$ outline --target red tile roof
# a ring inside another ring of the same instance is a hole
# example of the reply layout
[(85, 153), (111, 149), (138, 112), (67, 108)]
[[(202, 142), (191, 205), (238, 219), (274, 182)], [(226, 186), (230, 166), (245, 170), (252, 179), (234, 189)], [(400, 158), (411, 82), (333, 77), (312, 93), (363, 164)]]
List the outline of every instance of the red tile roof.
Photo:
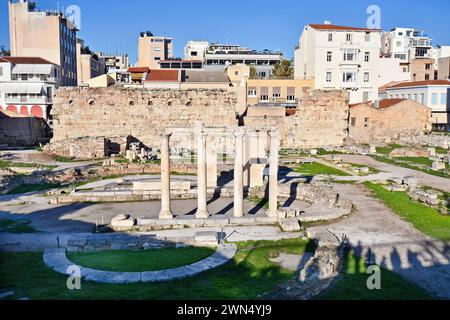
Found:
[(383, 93), (387, 91), (386, 90), (387, 88), (400, 83), (402, 83), (405, 81), (392, 81), (388, 83), (387, 83), (380, 87), (379, 88), (379, 93)]
[(50, 62), (49, 61), (39, 57), (17, 57), (5, 56), (0, 58), (2, 60), (16, 64), (52, 64), (54, 63)]
[(135, 73), (142, 73), (149, 72), (149, 68), (147, 67), (130, 67), (128, 70), (128, 72)]
[(156, 70), (150, 70), (145, 81), (150, 82), (178, 82), (179, 80), (179, 71), (177, 70), (172, 70), (164, 69), (160, 70), (154, 69)]
[(405, 82), (404, 82), (387, 87), (389, 88), (394, 88), (413, 87), (418, 86), (437, 85), (449, 85), (450, 87), (450, 81), (446, 80), (429, 80), (427, 81)]
[(372, 31), (376, 32), (377, 31), (381, 31), (380, 29), (376, 29), (362, 28), (356, 27), (342, 26), (327, 24), (309, 24), (309, 26), (315, 29), (320, 30), (325, 30), (354, 31)]
[(384, 99), (379, 101), (379, 108), (387, 108), (397, 104), (403, 101), (408, 100), (406, 99)]

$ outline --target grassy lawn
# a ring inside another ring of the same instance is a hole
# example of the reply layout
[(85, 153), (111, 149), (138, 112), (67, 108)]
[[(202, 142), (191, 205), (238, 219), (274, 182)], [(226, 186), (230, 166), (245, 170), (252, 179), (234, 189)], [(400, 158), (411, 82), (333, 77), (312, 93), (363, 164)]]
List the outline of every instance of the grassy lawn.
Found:
[(255, 299), (259, 295), (271, 291), (280, 283), (290, 279), (294, 276), (294, 272), (281, 267), (268, 259), (282, 252), (296, 254), (314, 250), (311, 242), (298, 239), (288, 239), (277, 241), (265, 241), (238, 243), (238, 251), (234, 259), (225, 265), (214, 270), (208, 271), (192, 278), (164, 283), (128, 284), (115, 285), (81, 281), (81, 290), (68, 290), (66, 286), (67, 277), (51, 270), (44, 265), (41, 252), (25, 253), (0, 253), (0, 290), (11, 290), (15, 292), (14, 298), (25, 297), (32, 299), (126, 299), (224, 299)]
[(0, 232), (13, 233), (32, 233), (36, 231), (28, 224), (32, 223), (28, 220), (24, 220), (22, 219), (18, 220), (14, 220), (4, 219), (0, 218)]
[(345, 154), (345, 153), (337, 151), (328, 151), (322, 148), (317, 149), (318, 153), (316, 154), (319, 156), (327, 155), (338, 154)]
[(446, 216), (440, 215), (438, 211), (432, 208), (417, 202), (411, 201), (406, 192), (392, 192), (387, 190), (380, 185), (367, 182), (363, 184), (373, 191), (374, 196), (382, 201), (403, 219), (413, 224), (416, 229), (425, 234), (433, 238), (443, 240), (450, 240), (450, 216)]
[(389, 144), (388, 146), (384, 147), (376, 147), (377, 154), (378, 153), (388, 155), (390, 153), (395, 149), (400, 148), (404, 147), (403, 146), (396, 144)]
[(187, 247), (183, 248), (169, 248), (158, 250), (130, 251), (109, 251), (90, 253), (69, 253), (69, 259), (79, 265), (95, 269), (109, 271), (135, 272), (152, 271), (178, 267), (190, 264), (204, 259), (213, 254), (215, 250), (211, 248), (195, 247)]
[(13, 167), (20, 168), (46, 168), (50, 170), (56, 168), (56, 166), (48, 165), (42, 165), (34, 163), (25, 163), (13, 162), (5, 160), (0, 160), (0, 168), (9, 168)]
[(315, 299), (334, 300), (416, 300), (431, 299), (432, 297), (423, 289), (414, 285), (400, 276), (386, 269), (381, 268), (381, 290), (368, 290), (366, 283), (370, 274), (366, 274), (367, 266), (364, 259), (357, 257), (349, 251), (345, 255), (344, 271), (338, 280), (328, 289)]
[(397, 157), (394, 159), (405, 161), (416, 164), (421, 164), (426, 165), (431, 167), (433, 161), (431, 160), (427, 157)]
[(32, 192), (42, 191), (61, 187), (61, 185), (57, 184), (52, 184), (48, 183), (46, 184), (34, 184), (22, 185), (8, 192), (7, 194), (10, 195), (22, 194)]
[[(413, 164), (400, 162), (397, 162), (396, 159), (402, 159), (400, 158), (396, 158), (392, 159), (387, 157), (383, 157), (372, 155), (370, 155), (372, 158), (378, 161), (398, 166), (406, 168), (423, 172), (432, 175), (440, 177), (448, 178), (450, 176), (446, 173), (441, 171), (437, 171), (430, 169), (419, 167)], [(447, 168), (448, 170), (448, 164), (447, 166), (446, 164)]]
[(317, 162), (312, 162), (314, 163), (307, 163), (301, 164), (296, 166), (294, 170), (295, 172), (300, 173), (307, 175), (317, 175), (322, 174), (329, 175), (344, 176), (348, 176), (350, 175), (342, 171), (322, 164)]

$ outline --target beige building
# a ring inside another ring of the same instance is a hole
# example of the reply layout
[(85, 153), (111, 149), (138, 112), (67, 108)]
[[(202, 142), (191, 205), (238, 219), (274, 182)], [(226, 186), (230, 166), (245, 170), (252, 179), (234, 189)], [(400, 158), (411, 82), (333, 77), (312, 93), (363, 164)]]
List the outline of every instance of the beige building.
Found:
[(450, 80), (450, 57), (446, 57), (444, 58), (440, 58), (438, 61), (438, 79), (441, 80)]
[(77, 39), (76, 51), (77, 65), (77, 85), (79, 86), (87, 83), (89, 79), (95, 78), (106, 73), (106, 68), (104, 59), (100, 59), (98, 55), (93, 52), (87, 47), (84, 45), (84, 41), (80, 39)]
[(394, 138), (400, 135), (418, 134), (431, 131), (431, 110), (426, 106), (414, 101), (406, 99), (387, 99), (379, 101), (378, 108), (371, 103), (363, 103), (355, 105), (351, 105), (350, 110), (349, 133), (349, 137), (353, 139), (358, 143), (371, 143), (375, 140), (382, 140), (388, 138)]
[(412, 59), (410, 65), (411, 81), (415, 82), (416, 81), (426, 81), (433, 80), (435, 71), (434, 70), (434, 60), (430, 58), (423, 58), (419, 59)]
[(160, 62), (164, 60), (168, 60), (173, 58), (173, 38), (155, 36), (150, 32), (142, 32), (138, 40), (138, 58), (137, 67), (148, 67), (151, 69), (160, 69)]
[(246, 85), (246, 105), (269, 104), (281, 104), (287, 106), (291, 105), (295, 107), (298, 103), (299, 98), (302, 98), (305, 94), (314, 88), (314, 79), (302, 80), (304, 79), (248, 79)]
[(36, 11), (28, 0), (20, 0), (16, 2), (9, 0), (9, 19), (10, 41), (11, 56), (40, 57), (60, 66), (62, 72), (61, 77), (63, 86), (77, 86), (76, 48), (76, 26), (70, 21), (60, 12), (46, 11)]

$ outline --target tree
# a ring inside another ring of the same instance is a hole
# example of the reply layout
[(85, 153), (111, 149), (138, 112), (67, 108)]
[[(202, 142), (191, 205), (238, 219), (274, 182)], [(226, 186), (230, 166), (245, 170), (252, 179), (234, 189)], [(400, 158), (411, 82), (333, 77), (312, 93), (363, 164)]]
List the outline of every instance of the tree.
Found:
[(282, 60), (278, 62), (274, 65), (273, 72), (272, 74), (273, 78), (292, 78), (294, 74), (294, 70), (291, 64), (291, 61), (287, 60)]
[(10, 56), (10, 51), (6, 49), (4, 45), (3, 45), (1, 46), (0, 47), (0, 56)]
[(250, 79), (256, 79), (256, 69), (252, 64), (250, 67)]

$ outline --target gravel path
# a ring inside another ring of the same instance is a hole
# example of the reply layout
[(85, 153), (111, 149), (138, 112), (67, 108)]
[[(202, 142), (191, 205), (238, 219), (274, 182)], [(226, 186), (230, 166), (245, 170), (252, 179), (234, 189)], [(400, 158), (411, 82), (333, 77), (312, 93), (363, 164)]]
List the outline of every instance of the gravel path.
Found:
[(343, 185), (336, 185), (336, 189), (344, 196), (352, 200), (358, 211), (347, 218), (331, 225), (310, 228), (311, 232), (321, 240), (336, 242), (345, 236), (357, 254), (377, 263), (403, 276), (438, 297), (450, 300), (450, 243), (431, 239), (420, 233), (410, 224), (402, 220), (381, 202), (371, 197), (370, 192), (361, 185)]

